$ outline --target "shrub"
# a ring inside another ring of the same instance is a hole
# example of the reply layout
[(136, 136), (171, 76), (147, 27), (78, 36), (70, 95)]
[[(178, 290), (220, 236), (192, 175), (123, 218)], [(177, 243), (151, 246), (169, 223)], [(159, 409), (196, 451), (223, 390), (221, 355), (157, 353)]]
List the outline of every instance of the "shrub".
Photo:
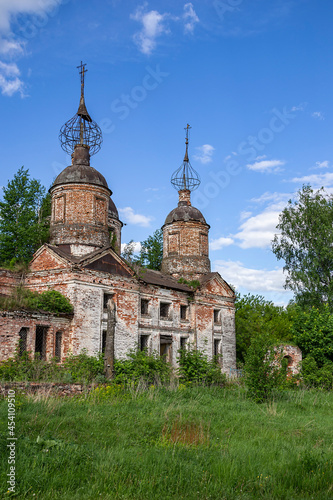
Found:
[(61, 366), (55, 359), (48, 361), (40, 359), (39, 355), (34, 358), (27, 351), (20, 356), (17, 350), (15, 357), (9, 359), (5, 361), (0, 362), (0, 380), (11, 381), (32, 381), (78, 383), (89, 383), (93, 381), (104, 382), (105, 380), (103, 373), (104, 368), (103, 355), (92, 356), (87, 355), (86, 351), (82, 351), (79, 355), (69, 355)]
[(20, 356), (17, 350), (15, 357), (14, 357), (4, 361), (0, 362), (0, 380), (11, 381), (43, 381), (48, 382), (61, 379), (62, 375), (62, 367), (58, 365), (54, 359), (49, 362), (43, 361), (38, 355), (34, 358), (31, 357), (30, 353), (25, 352)]
[(68, 299), (59, 292), (55, 290), (49, 290), (41, 293), (35, 292), (23, 287), (16, 287), (10, 296), (0, 297), (0, 309), (7, 310), (18, 310), (22, 309), (33, 310), (42, 310), (58, 314), (63, 313), (71, 314), (73, 311), (73, 307)]
[(326, 361), (323, 366), (319, 368), (317, 363), (313, 356), (310, 355), (303, 359), (302, 363), (302, 367), (301, 374), (303, 378), (303, 382), (306, 386), (318, 388), (322, 388), (328, 390), (333, 389), (333, 363), (330, 361)]
[(148, 384), (152, 384), (159, 381), (166, 382), (170, 379), (171, 371), (171, 366), (163, 360), (160, 356), (155, 353), (149, 354), (147, 352), (133, 349), (128, 354), (127, 359), (115, 360), (115, 376), (114, 381), (118, 384), (125, 384), (133, 382), (135, 383), (141, 380), (145, 381)]
[(183, 349), (179, 350), (179, 360), (178, 358), (179, 366), (178, 373), (179, 373), (181, 382), (195, 382), (209, 385), (218, 384), (220, 385), (226, 382), (226, 376), (221, 373), (221, 369), (218, 363), (218, 359), (214, 358), (209, 361), (207, 355), (191, 346), (187, 349)]
[(256, 402), (260, 403), (265, 401), (271, 397), (274, 389), (278, 388), (284, 380), (286, 376), (285, 368), (282, 363), (282, 357), (281, 352), (278, 352), (267, 335), (261, 334), (253, 338), (245, 358), (245, 383), (248, 389), (248, 396)]
[(89, 383), (93, 381), (97, 378), (99, 380), (104, 380), (103, 376), (104, 374), (104, 356), (101, 352), (96, 356), (88, 356), (86, 349), (83, 349), (80, 354), (76, 355), (71, 354), (64, 360), (63, 367), (65, 372), (70, 375), (70, 381), (77, 383)]

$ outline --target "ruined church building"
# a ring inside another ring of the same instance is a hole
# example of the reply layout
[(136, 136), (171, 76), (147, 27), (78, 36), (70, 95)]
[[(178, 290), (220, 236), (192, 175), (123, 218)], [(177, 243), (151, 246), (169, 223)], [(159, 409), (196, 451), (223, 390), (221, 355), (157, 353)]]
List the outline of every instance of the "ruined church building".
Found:
[[(59, 136), (63, 149), (72, 155), (72, 163), (59, 174), (50, 189), (52, 208), (50, 227), (50, 241), (36, 251), (29, 266), (29, 271), (24, 279), (24, 285), (31, 290), (40, 292), (50, 289), (58, 290), (70, 300), (74, 308), (73, 316), (56, 316), (49, 313), (19, 311), (15, 312), (1, 311), (0, 316), (1, 360), (13, 356), (20, 340), (21, 349), (40, 354), (46, 360), (56, 357), (62, 362), (69, 352), (79, 354), (84, 348), (91, 355), (104, 351), (108, 328), (108, 303), (112, 305), (114, 313), (114, 358), (124, 358), (129, 350), (136, 347), (164, 355), (167, 361), (176, 366), (179, 349), (190, 344), (212, 356), (221, 355), (221, 370), (228, 374), (236, 367), (234, 291), (217, 272), (211, 272), (208, 240), (210, 227), (201, 212), (191, 205), (191, 193), (200, 183), (198, 175), (191, 166), (188, 155), (188, 131), (187, 127), (185, 158), (181, 166), (174, 174), (171, 181), (179, 194), (178, 206), (167, 215), (163, 228), (163, 258), (161, 271), (132, 267), (120, 256), (122, 223), (111, 197), (112, 193), (105, 178), (90, 163), (90, 157), (100, 149), (102, 139), (100, 129), (88, 114), (84, 98), (85, 65), (81, 65), (81, 98), (77, 114), (63, 126)], [(18, 275), (2, 268), (0, 274), (0, 293), (8, 295), (19, 282)], [(189, 284), (195, 280), (195, 287)]]

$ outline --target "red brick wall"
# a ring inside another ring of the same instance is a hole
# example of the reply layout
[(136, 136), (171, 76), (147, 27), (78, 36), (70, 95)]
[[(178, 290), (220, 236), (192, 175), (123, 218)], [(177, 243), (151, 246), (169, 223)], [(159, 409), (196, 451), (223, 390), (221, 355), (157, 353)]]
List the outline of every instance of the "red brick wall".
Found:
[(202, 274), (210, 272), (210, 261), (208, 255), (208, 226), (199, 221), (178, 221), (164, 226), (163, 231), (163, 254), (162, 271), (177, 277), (183, 277), (187, 279), (195, 279)]
[(62, 244), (90, 244), (101, 247), (109, 244), (109, 237), (107, 220), (108, 214), (109, 191), (102, 186), (87, 184), (71, 184), (56, 186), (52, 192), (52, 211), (50, 233), (50, 243), (55, 245)]
[(46, 337), (46, 359), (49, 360), (55, 355), (55, 336), (58, 331), (62, 332), (62, 340), (61, 359), (67, 354), (69, 346), (69, 328), (71, 320), (67, 318), (61, 318), (46, 314), (42, 314), (18, 311), (12, 312), (2, 311), (0, 315), (0, 361), (13, 356), (18, 345), (19, 339), (19, 333), (22, 327), (28, 328), (27, 343), (27, 350), (33, 354), (35, 351), (36, 329), (37, 325), (48, 327)]

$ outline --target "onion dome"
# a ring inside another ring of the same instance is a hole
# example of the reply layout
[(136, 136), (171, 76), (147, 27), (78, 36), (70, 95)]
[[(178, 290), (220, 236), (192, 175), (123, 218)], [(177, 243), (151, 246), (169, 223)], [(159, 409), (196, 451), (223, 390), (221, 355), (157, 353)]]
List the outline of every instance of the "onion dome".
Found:
[(110, 196), (109, 202), (108, 213), (109, 217), (116, 219), (119, 219), (119, 216), (118, 211), (113, 201)]
[(109, 189), (107, 182), (103, 175), (94, 168), (90, 166), (90, 160), (89, 147), (83, 145), (77, 144), (74, 149), (74, 152), (72, 156), (72, 164), (66, 168), (58, 175), (53, 184), (52, 188), (60, 184), (79, 183), (99, 185)]

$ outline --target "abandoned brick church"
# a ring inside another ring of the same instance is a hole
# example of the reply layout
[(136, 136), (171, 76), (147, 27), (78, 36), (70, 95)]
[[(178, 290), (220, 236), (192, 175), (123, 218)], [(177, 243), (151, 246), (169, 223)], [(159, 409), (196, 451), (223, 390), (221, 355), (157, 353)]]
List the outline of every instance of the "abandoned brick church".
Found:
[[(188, 159), (188, 140), (184, 161), (171, 180), (179, 193), (179, 204), (167, 215), (163, 228), (163, 258), (161, 271), (133, 268), (120, 256), (122, 223), (111, 197), (112, 193), (105, 178), (90, 163), (90, 156), (99, 150), (101, 139), (99, 127), (89, 116), (84, 101), (84, 66), (81, 66), (81, 99), (77, 114), (62, 128), (60, 136), (64, 149), (72, 154), (72, 163), (59, 174), (50, 189), (52, 208), (49, 243), (42, 246), (34, 255), (23, 283), (29, 289), (40, 292), (50, 289), (58, 290), (70, 300), (74, 308), (73, 316), (57, 316), (44, 312), (0, 311), (0, 324), (1, 360), (13, 355), (20, 339), (21, 349), (40, 354), (46, 360), (56, 356), (61, 362), (69, 351), (77, 355), (84, 348), (91, 355), (104, 350), (108, 326), (107, 306), (111, 298), (114, 310), (114, 354), (116, 358), (125, 357), (129, 349), (136, 347), (162, 353), (171, 364), (176, 365), (178, 349), (190, 343), (211, 356), (220, 354), (222, 371), (229, 374), (236, 364), (234, 291), (217, 272), (211, 272), (208, 247), (209, 226), (201, 212), (191, 205), (190, 193), (200, 182)], [(0, 293), (9, 295), (14, 287), (22, 283), (22, 278), (9, 270), (0, 269)], [(189, 286), (194, 280), (196, 286)]]

